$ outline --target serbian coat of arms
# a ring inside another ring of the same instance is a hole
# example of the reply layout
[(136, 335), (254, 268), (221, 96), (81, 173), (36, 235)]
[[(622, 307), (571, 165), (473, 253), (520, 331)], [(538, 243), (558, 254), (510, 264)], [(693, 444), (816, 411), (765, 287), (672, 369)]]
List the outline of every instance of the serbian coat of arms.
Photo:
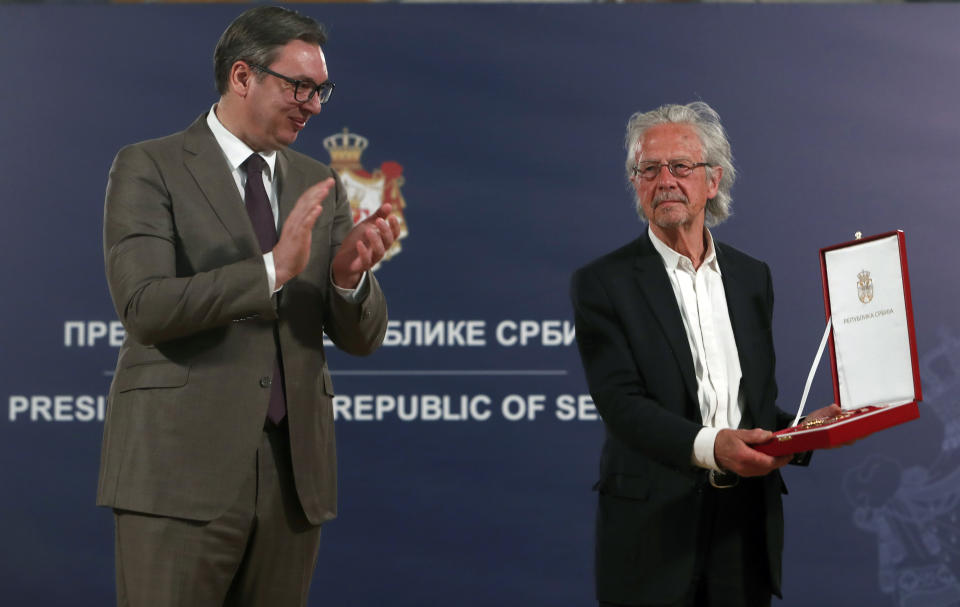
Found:
[(860, 300), (863, 304), (866, 304), (873, 300), (874, 292), (873, 282), (870, 276), (870, 272), (866, 270), (862, 270), (857, 276), (858, 280), (857, 284), (858, 296)]
[(355, 224), (373, 214), (383, 203), (391, 203), (392, 209), (391, 214), (399, 220), (400, 234), (381, 261), (387, 261), (402, 250), (400, 239), (407, 238), (408, 230), (404, 215), (406, 204), (400, 190), (404, 182), (402, 165), (393, 161), (386, 161), (371, 173), (362, 167), (360, 159), (370, 142), (366, 138), (345, 128), (342, 132), (325, 138), (322, 143), (330, 156), (330, 166), (337, 172), (349, 198)]

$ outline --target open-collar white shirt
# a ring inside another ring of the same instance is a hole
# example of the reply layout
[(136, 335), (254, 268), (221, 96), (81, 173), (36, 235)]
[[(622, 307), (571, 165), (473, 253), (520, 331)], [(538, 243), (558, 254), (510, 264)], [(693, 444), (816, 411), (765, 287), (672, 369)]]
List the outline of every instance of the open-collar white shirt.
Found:
[(673, 250), (648, 229), (651, 241), (664, 263), (680, 311), (693, 360), (697, 384), (697, 396), (704, 426), (696, 436), (690, 461), (697, 466), (720, 471), (714, 456), (714, 444), (720, 429), (737, 429), (741, 421), (744, 403), (740, 387), (742, 375), (737, 348), (726, 300), (720, 267), (716, 255), (712, 235), (705, 229), (707, 249), (703, 262), (697, 270), (689, 258)]

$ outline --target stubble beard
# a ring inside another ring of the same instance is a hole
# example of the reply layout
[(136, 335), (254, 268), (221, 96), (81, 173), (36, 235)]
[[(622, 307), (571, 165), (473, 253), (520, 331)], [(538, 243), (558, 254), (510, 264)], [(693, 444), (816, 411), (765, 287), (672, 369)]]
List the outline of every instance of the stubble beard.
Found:
[[(653, 217), (648, 216), (638, 199), (637, 204), (638, 210), (642, 216), (652, 223), (663, 229), (673, 229), (687, 225), (691, 222), (688, 206), (689, 202), (688, 198), (679, 192), (672, 192), (667, 191), (657, 193), (654, 197), (652, 201), (653, 208), (652, 213)], [(680, 203), (684, 206), (678, 208), (675, 205), (668, 213), (662, 213), (658, 215), (656, 211), (660, 204), (667, 201)]]

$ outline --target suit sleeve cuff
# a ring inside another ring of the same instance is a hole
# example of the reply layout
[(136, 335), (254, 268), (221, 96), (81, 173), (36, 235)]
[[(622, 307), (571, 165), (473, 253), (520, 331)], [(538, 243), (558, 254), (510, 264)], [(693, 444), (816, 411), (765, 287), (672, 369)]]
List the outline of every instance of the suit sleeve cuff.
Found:
[(693, 450), (691, 456), (691, 463), (696, 466), (703, 468), (723, 472), (716, 463), (714, 455), (714, 446), (716, 438), (720, 430), (719, 428), (703, 427), (696, 436), (693, 445)]
[(369, 289), (367, 282), (367, 272), (363, 273), (356, 287), (352, 289), (341, 288), (333, 282), (332, 270), (331, 268), (330, 279), (331, 283), (338, 294), (349, 303), (356, 304), (361, 302), (365, 299)]

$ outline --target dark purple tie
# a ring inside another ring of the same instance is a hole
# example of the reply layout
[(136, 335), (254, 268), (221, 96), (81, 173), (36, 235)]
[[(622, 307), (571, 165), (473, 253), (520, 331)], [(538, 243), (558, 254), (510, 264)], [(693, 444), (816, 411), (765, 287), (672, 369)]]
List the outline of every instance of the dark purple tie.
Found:
[[(273, 212), (263, 182), (263, 172), (267, 162), (257, 153), (250, 156), (243, 164), (247, 176), (244, 196), (246, 209), (257, 237), (262, 254), (271, 251), (278, 241)], [(276, 352), (272, 378), (262, 377), (259, 383), (263, 387), (269, 386), (271, 391), (267, 414), (268, 419), (275, 424), (279, 424), (286, 414), (283, 373), (279, 355), (279, 346), (275, 327), (274, 332)]]

